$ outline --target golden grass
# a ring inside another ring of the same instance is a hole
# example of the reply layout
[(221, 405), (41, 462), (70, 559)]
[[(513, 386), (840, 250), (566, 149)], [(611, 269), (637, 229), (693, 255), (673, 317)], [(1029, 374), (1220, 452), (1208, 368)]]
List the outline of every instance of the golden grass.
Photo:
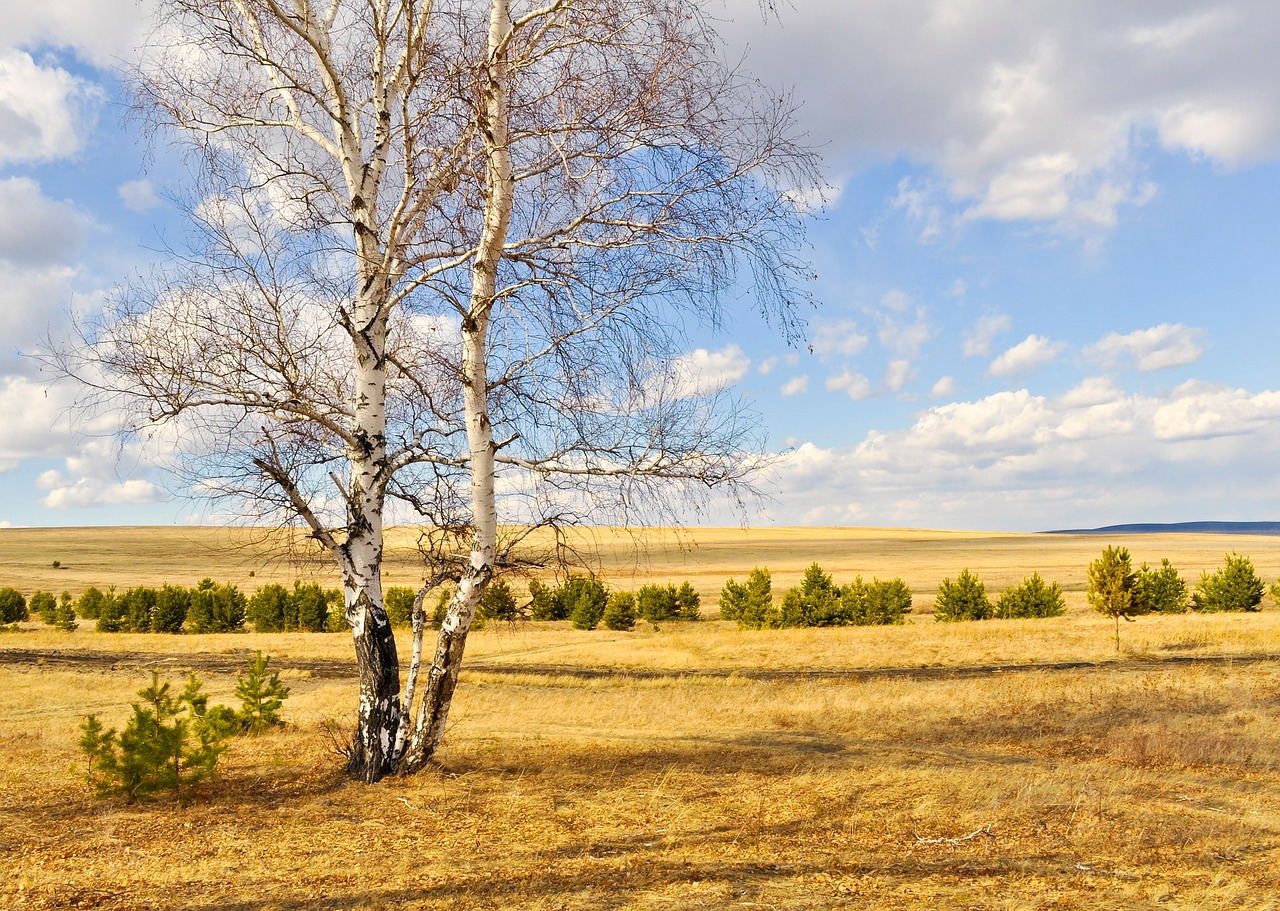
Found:
[[(832, 908), (1157, 909), (1280, 909), (1280, 610), (1233, 616), (1144, 617), (1122, 628), (1123, 654), (1115, 656), (1109, 621), (1075, 603), (1065, 618), (935, 625), (918, 595), (915, 622), (894, 628), (751, 632), (720, 623), (647, 625), (632, 634), (572, 631), (562, 624), (499, 625), (474, 634), (440, 764), (422, 775), (366, 788), (343, 779), (325, 721), (350, 718), (355, 699), (348, 637), (339, 634), (128, 636), (29, 628), (0, 636), (0, 908), (249, 909), (540, 909)], [(152, 665), (179, 679), (187, 666), (198, 669), (215, 701), (229, 701), (243, 655), (256, 647), (268, 651), (292, 688), (285, 731), (236, 741), (194, 804), (135, 807), (95, 799), (78, 777), (77, 724), (89, 710), (118, 725)], [(816, 558), (841, 578), (857, 572), (936, 580), (964, 568), (1016, 580), (1033, 569), (1068, 582), (1105, 544), (1097, 539), (836, 532)], [(1185, 571), (1215, 566), (1226, 549), (1250, 554), (1266, 579), (1280, 568), (1273, 539), (1206, 539), (1127, 540), (1138, 560), (1168, 556)], [(718, 550), (702, 549), (708, 578), (764, 563), (798, 575), (826, 538), (779, 535), (743, 555), (726, 532)], [(684, 579), (677, 550), (659, 552), (636, 578)], [(163, 571), (119, 557), (102, 572)], [(173, 565), (228, 579), (196, 567), (170, 540)], [(882, 550), (890, 569), (868, 568)]]

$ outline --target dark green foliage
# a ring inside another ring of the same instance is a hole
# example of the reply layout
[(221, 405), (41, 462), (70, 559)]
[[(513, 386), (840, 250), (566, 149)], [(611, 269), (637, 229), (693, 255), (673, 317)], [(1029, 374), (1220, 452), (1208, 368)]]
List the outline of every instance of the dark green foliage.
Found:
[(983, 620), (991, 618), (994, 612), (994, 607), (985, 592), (985, 584), (966, 567), (954, 582), (949, 578), (945, 579), (940, 586), (935, 605), (934, 618), (940, 622), (950, 622)]
[(574, 628), (583, 629), (594, 629), (602, 619), (608, 600), (608, 591), (602, 582), (594, 578), (575, 575), (566, 580), (556, 591), (555, 599), (563, 603)]
[(1251, 612), (1260, 610), (1264, 587), (1249, 557), (1232, 553), (1225, 556), (1225, 565), (1211, 575), (1205, 571), (1192, 596), (1192, 607), (1199, 612)]
[(158, 594), (155, 589), (147, 587), (135, 587), (126, 591), (119, 599), (123, 629), (129, 632), (144, 633), (152, 631), (152, 613), (156, 603)]
[(54, 625), (57, 629), (67, 632), (74, 631), (78, 625), (72, 596), (69, 591), (63, 591), (59, 597), (54, 616)]
[(249, 659), (246, 673), (239, 677), (235, 692), (242, 702), (240, 713), (241, 728), (244, 732), (256, 735), (283, 724), (278, 714), (290, 690), (281, 682), (278, 671), (268, 672), (270, 659), (258, 651)]
[(85, 619), (97, 620), (100, 616), (102, 607), (108, 596), (96, 587), (89, 587), (81, 595), (76, 604), (76, 614)]
[(28, 598), (27, 607), (29, 615), (38, 615), (42, 622), (50, 626), (54, 625), (57, 603), (52, 593), (44, 591), (36, 591)]
[(529, 581), (529, 588), (531, 603), (531, 619), (538, 621), (551, 621), (568, 619), (568, 608), (556, 598), (556, 591), (537, 579)]
[(191, 597), (190, 593), (186, 588), (165, 583), (156, 593), (155, 602), (151, 615), (152, 631), (159, 633), (178, 634), (182, 632), (188, 611)]
[(294, 588), (290, 595), (290, 599), (286, 629), (313, 632), (322, 632), (326, 630), (330, 601), (329, 594), (317, 583), (304, 583), (295, 579)]
[(893, 625), (905, 622), (905, 615), (912, 610), (912, 596), (909, 588), (901, 578), (886, 580), (873, 579), (868, 585), (859, 575), (854, 582), (840, 588), (842, 616), (851, 625)]
[(477, 616), (490, 620), (512, 622), (519, 619), (519, 613), (514, 595), (508, 583), (504, 580), (494, 580), (488, 586), (483, 594)]
[(272, 583), (260, 587), (248, 601), (246, 607), (246, 620), (252, 623), (257, 632), (280, 632), (285, 630), (289, 611), (290, 591), (281, 584)]
[(825, 573), (817, 563), (813, 563), (806, 570), (800, 586), (787, 589), (779, 609), (780, 625), (784, 627), (803, 627), (848, 625), (848, 619), (841, 601), (840, 593), (831, 576)]
[(1134, 576), (1134, 598), (1142, 604), (1146, 611), (1170, 614), (1187, 612), (1189, 602), (1189, 597), (1187, 584), (1167, 558), (1163, 558), (1159, 569), (1152, 569), (1144, 562)]
[(740, 584), (731, 579), (727, 582), (722, 590), (719, 607), (722, 619), (736, 621), (741, 628), (756, 629), (776, 626), (780, 623), (777, 611), (772, 607), (771, 576), (767, 568), (756, 567), (752, 570), (746, 582)]
[(1061, 616), (1066, 610), (1065, 601), (1058, 583), (1047, 584), (1037, 572), (1019, 585), (1003, 592), (995, 608), (995, 617), (1002, 619), (1043, 618)]
[(11, 587), (0, 588), (0, 623), (7, 624), (29, 620), (29, 612), (26, 599), (20, 592)]
[(218, 584), (207, 578), (200, 582), (191, 594), (187, 617), (187, 630), (193, 633), (220, 633), (241, 631), (244, 625), (247, 600), (244, 595), (236, 586), (229, 584)]
[(637, 617), (635, 609), (635, 596), (629, 592), (615, 592), (610, 595), (602, 619), (604, 626), (608, 629), (618, 631), (630, 631), (634, 629)]
[(384, 607), (392, 625), (398, 627), (407, 627), (411, 625), (413, 604), (416, 596), (415, 591), (408, 587), (394, 586), (387, 588), (384, 592)]
[(656, 584), (642, 586), (636, 593), (636, 613), (639, 618), (654, 622), (678, 620), (689, 621), (696, 621), (700, 619), (700, 597), (687, 580), (678, 587), (672, 583), (665, 586)]
[(121, 632), (127, 629), (127, 622), (122, 601), (116, 594), (114, 586), (110, 586), (97, 603), (98, 612), (95, 626), (99, 632)]
[(134, 714), (118, 737), (114, 729), (105, 729), (92, 714), (81, 727), (80, 747), (88, 759), (87, 777), (101, 796), (120, 794), (130, 803), (160, 791), (171, 790), (179, 801), (186, 799), (186, 789), (213, 774), (218, 757), (225, 748), (223, 741), (203, 720), (208, 697), (201, 693), (199, 681), (192, 675), (182, 693), (174, 698), (168, 682), (161, 684), (158, 673), (153, 671), (151, 684), (139, 691), (139, 701), (132, 704)]

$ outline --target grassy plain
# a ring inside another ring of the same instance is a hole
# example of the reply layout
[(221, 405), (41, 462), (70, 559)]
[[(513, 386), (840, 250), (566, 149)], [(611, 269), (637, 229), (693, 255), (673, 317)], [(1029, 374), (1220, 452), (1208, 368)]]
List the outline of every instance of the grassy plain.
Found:
[[(906, 578), (918, 597), (914, 623), (879, 629), (744, 631), (716, 622), (585, 633), (557, 624), (500, 625), (475, 633), (440, 764), (422, 776), (365, 787), (344, 781), (333, 749), (331, 720), (349, 718), (355, 698), (348, 639), (343, 634), (131, 636), (55, 632), (33, 624), (0, 640), (0, 907), (139, 909), (658, 909), (713, 908), (1280, 909), (1280, 613), (1270, 601), (1255, 615), (1146, 617), (1122, 629), (1124, 652), (1115, 656), (1109, 622), (1083, 606), (1084, 566), (1112, 539), (833, 529), (698, 532), (692, 550), (656, 533), (640, 557), (630, 537), (599, 532), (606, 579), (694, 580), (711, 604), (724, 578), (768, 564), (778, 593), (815, 559), (842, 581), (857, 575)], [(117, 726), (151, 666), (177, 677), (197, 668), (216, 701), (231, 701), (237, 667), (253, 648), (268, 650), (292, 687), (287, 730), (234, 744), (194, 804), (135, 807), (95, 799), (79, 779), (76, 726), (90, 710)], [(294, 578), (298, 567), (269, 559), (226, 531), (233, 549), (186, 529), (130, 532), (0, 532), (0, 583), (29, 589), (220, 578), (245, 584)], [(1072, 609), (1056, 620), (939, 625), (926, 616), (936, 582), (969, 566), (997, 592), (1035, 570), (1068, 588)], [(1121, 540), (1140, 562), (1167, 556), (1193, 581), (1232, 550), (1250, 555), (1268, 583), (1280, 572), (1280, 539), (1143, 535)], [(413, 575), (406, 535), (391, 566), (392, 582)], [(74, 585), (37, 582), (54, 571)]]

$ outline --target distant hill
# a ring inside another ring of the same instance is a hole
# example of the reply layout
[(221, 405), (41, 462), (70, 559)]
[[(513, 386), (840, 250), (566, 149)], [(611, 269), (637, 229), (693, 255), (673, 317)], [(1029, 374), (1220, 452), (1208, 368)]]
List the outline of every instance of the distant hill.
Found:
[(1075, 534), (1079, 535), (1098, 534), (1145, 534), (1178, 533), (1256, 535), (1280, 535), (1280, 521), (1238, 522), (1209, 521), (1166, 523), (1138, 523), (1122, 524), (1090, 529), (1074, 529), (1050, 531), (1049, 534)]

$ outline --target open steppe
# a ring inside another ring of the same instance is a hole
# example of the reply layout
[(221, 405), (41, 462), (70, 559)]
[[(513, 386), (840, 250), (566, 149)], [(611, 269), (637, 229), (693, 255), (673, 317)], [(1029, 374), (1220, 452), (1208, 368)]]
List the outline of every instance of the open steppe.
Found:
[[(744, 632), (724, 623), (642, 625), (633, 633), (573, 631), (562, 624), (499, 624), (475, 633), (440, 765), (423, 775), (368, 787), (344, 781), (331, 739), (356, 699), (349, 640), (344, 634), (148, 636), (60, 633), (35, 623), (0, 638), (0, 908), (209, 909), (683, 909), (687, 908), (1280, 909), (1280, 612), (1268, 597), (1260, 614), (1142, 618), (1122, 628), (1123, 654), (1115, 655), (1110, 622), (1084, 605), (1085, 567), (1107, 544), (1126, 544), (1138, 563), (1168, 556), (1191, 583), (1231, 550), (1251, 556), (1265, 582), (1280, 576), (1280, 538), (1170, 535), (1114, 538), (845, 529), (740, 529), (632, 535), (596, 531), (604, 577), (616, 587), (692, 579), (710, 615), (723, 580), (764, 564), (773, 569), (776, 597), (815, 559), (837, 578), (903, 576), (917, 597), (911, 624), (888, 628)], [(217, 701), (229, 701), (244, 655), (263, 648), (292, 687), (285, 731), (235, 742), (191, 806), (97, 801), (80, 778), (77, 724), (89, 711), (118, 726), (152, 666), (174, 679), (195, 668)], [(268, 557), (245, 530), (0, 530), (0, 583), (22, 589), (193, 582), (206, 575), (246, 587), (324, 570)], [(935, 625), (928, 613), (938, 582), (968, 566), (996, 593), (1036, 570), (1068, 591), (1069, 614), (1050, 620)], [(401, 532), (390, 557), (389, 582), (409, 585), (414, 574), (411, 532)]]

